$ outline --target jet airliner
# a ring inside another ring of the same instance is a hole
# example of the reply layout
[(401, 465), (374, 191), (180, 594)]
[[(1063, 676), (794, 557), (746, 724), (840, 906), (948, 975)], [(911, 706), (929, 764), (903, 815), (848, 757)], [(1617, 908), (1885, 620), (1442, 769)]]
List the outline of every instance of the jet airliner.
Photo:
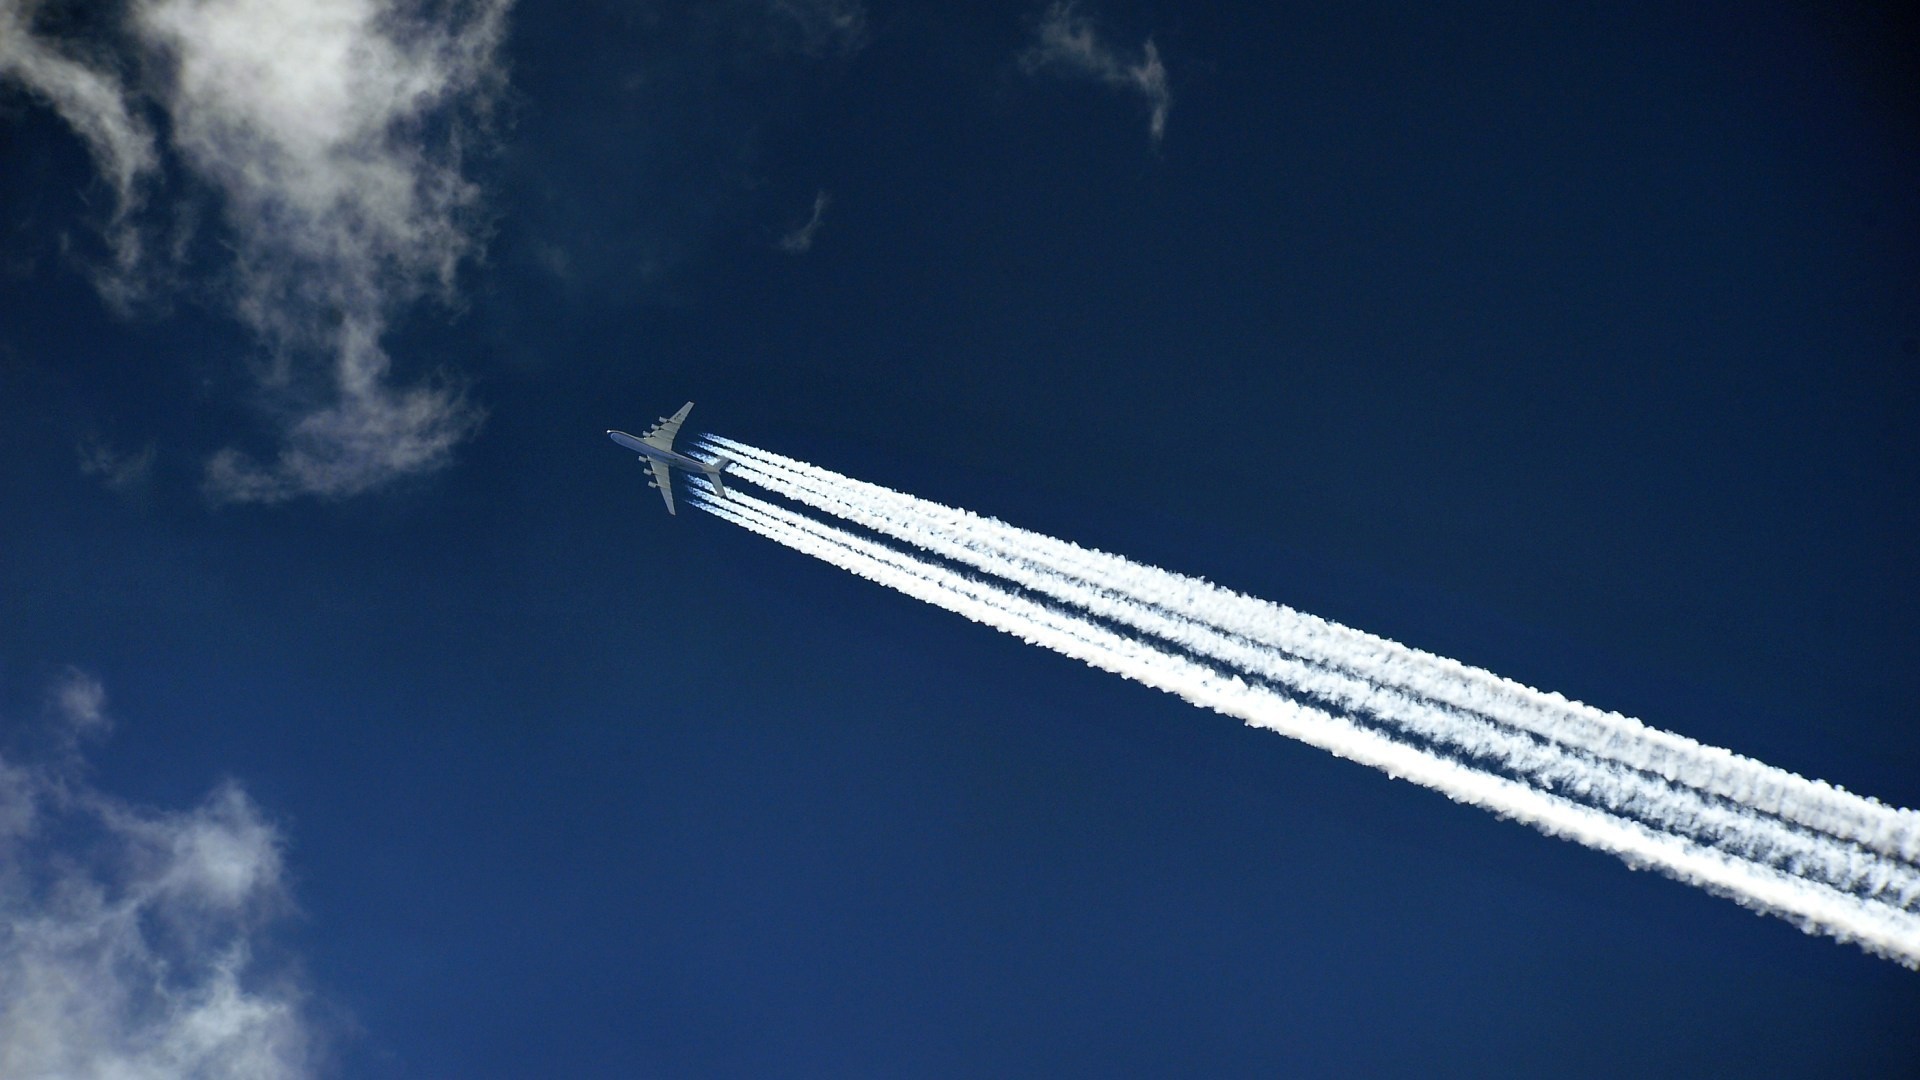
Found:
[(619, 430), (608, 430), (609, 437), (621, 446), (638, 453), (641, 459), (649, 463), (653, 474), (648, 485), (659, 490), (670, 514), (677, 514), (671, 483), (671, 468), (701, 472), (724, 497), (725, 491), (721, 477), (732, 460), (720, 456), (711, 464), (673, 450), (673, 443), (693, 404), (689, 402), (670, 417), (662, 417), (645, 435), (637, 438)]

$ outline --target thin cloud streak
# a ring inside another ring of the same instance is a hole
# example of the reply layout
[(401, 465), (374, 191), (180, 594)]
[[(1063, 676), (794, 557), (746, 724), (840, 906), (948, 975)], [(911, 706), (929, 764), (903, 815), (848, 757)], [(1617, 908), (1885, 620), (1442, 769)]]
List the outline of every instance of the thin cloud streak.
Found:
[(822, 226), (824, 212), (830, 203), (829, 193), (822, 190), (817, 193), (812, 207), (811, 216), (807, 222), (783, 236), (778, 242), (779, 249), (789, 254), (797, 255), (806, 253), (812, 248), (815, 237)]
[[(221, 785), (199, 806), (181, 813), (136, 807), (89, 786), (77, 757), (38, 765), (0, 760), (0, 1075), (23, 1078), (200, 1076), (289, 1080), (310, 1075), (316, 1040), (300, 986), (261, 963), (266, 930), (289, 906), (280, 836), (237, 785)], [(59, 742), (105, 730), (105, 694), (96, 678), (71, 669), (51, 692)]]
[(115, 72), (85, 63), (33, 34), (34, 17), (42, 5), (40, 0), (0, 0), (0, 82), (14, 81), (48, 104), (85, 144), (97, 168), (114, 191), (115, 207), (106, 227), (108, 242), (114, 253), (114, 266), (98, 280), (110, 301), (123, 302), (132, 291), (129, 278), (141, 260), (141, 237), (130, 221), (142, 202), (143, 184), (159, 163), (152, 129), (131, 106), (128, 93)]
[[(1100, 604), (1081, 591), (1046, 589), (1069, 606), (1055, 607), (1022, 596), (1037, 580), (990, 565), (980, 567), (1010, 586), (983, 581), (739, 492), (717, 500), (708, 488), (695, 503), (770, 537), (916, 596), (1093, 664), (1443, 792), (1451, 797), (1617, 855), (1635, 867), (1650, 866), (1676, 878), (1912, 966), (1920, 966), (1920, 915), (1913, 912), (1912, 868), (1830, 838), (1810, 838), (1742, 806), (1715, 808), (1690, 792), (1666, 790), (1644, 776), (1625, 805), (1610, 805), (1608, 790), (1632, 777), (1567, 747), (1535, 746), (1531, 765), (1520, 758), (1511, 732), (1500, 739), (1518, 776), (1486, 771), (1473, 756), (1435, 750), (1446, 739), (1406, 741), (1409, 732), (1375, 729), (1371, 709), (1392, 708), (1392, 694), (1339, 703), (1344, 713), (1332, 713), (1283, 679), (1247, 681), (1232, 658), (1207, 651), (1223, 644), (1175, 629), (1168, 648), (1110, 628), (1103, 620), (1119, 617), (1130, 601), (1119, 587)], [(742, 481), (762, 482), (750, 465), (779, 457), (727, 440), (709, 439), (749, 465), (735, 468)], [(962, 517), (963, 512), (933, 504), (925, 519), (931, 532)], [(1772, 848), (1758, 861), (1745, 850), (1755, 845), (1801, 845), (1794, 858)], [(1135, 611), (1159, 638), (1169, 625)], [(956, 541), (970, 533), (964, 523), (944, 533)], [(1853, 859), (1863, 859), (1864, 873), (1846, 869)], [(1435, 712), (1427, 720), (1459, 723)]]
[(1088, 78), (1108, 86), (1137, 93), (1149, 108), (1149, 134), (1157, 146), (1164, 136), (1171, 98), (1166, 71), (1153, 39), (1147, 38), (1137, 59), (1126, 59), (1098, 36), (1092, 20), (1078, 13), (1072, 0), (1059, 0), (1048, 9), (1037, 29), (1037, 41), (1021, 53), (1020, 64), (1030, 74), (1050, 69), (1072, 76)]
[(869, 39), (867, 10), (861, 0), (770, 0), (771, 11), (784, 20), (797, 36), (797, 46), (801, 52), (817, 57), (850, 56), (865, 46)]
[(78, 449), (80, 470), (84, 475), (97, 476), (106, 487), (117, 492), (125, 492), (139, 487), (147, 482), (151, 475), (157, 452), (155, 445), (149, 444), (137, 451), (121, 453), (97, 438), (90, 438), (82, 441)]

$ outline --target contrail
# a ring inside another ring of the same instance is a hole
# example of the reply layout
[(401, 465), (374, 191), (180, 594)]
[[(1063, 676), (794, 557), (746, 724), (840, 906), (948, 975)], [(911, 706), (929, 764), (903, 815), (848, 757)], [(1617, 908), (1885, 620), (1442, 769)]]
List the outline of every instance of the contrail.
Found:
[(1710, 847), (1403, 743), (1326, 711), (1115, 630), (1073, 610), (1049, 606), (1003, 586), (971, 578), (945, 566), (757, 498), (735, 493), (720, 501), (696, 478), (695, 504), (769, 538), (864, 577), (1066, 655), (1294, 738), (1543, 830), (1617, 855), (1635, 867), (1649, 866), (1750, 907), (1790, 919), (1808, 931), (1824, 933), (1920, 969), (1920, 916)]
[(1183, 575), (1143, 565), (851, 478), (730, 440), (708, 437), (710, 442), (755, 465), (778, 493), (797, 499), (803, 489), (830, 499), (851, 500), (894, 523), (942, 531), (987, 558), (1027, 562), (1186, 618), (1209, 624), (1252, 643), (1454, 707), (1835, 837), (1911, 866), (1920, 860), (1920, 813), (1898, 808), (1607, 712), (1514, 682), (1485, 671)]
[(1826, 882), (1838, 888), (1908, 907), (1920, 894), (1920, 874), (1914, 868), (1708, 796), (1580, 750), (1556, 746), (1460, 710), (1438, 706), (1395, 688), (1382, 687), (1347, 673), (1307, 664), (1198, 622), (1157, 609), (1023, 560), (991, 557), (913, 519), (895, 520), (873, 510), (857, 492), (830, 492), (782, 478), (752, 464), (740, 464), (735, 471), (745, 479), (947, 559), (967, 564), (1096, 616), (1155, 635), (1189, 652), (1292, 690), (1344, 712), (1390, 724), (1414, 742), (1438, 744), (1449, 755), (1523, 779), (1534, 786), (1570, 792), (1605, 809), (1726, 850), (1741, 857)]

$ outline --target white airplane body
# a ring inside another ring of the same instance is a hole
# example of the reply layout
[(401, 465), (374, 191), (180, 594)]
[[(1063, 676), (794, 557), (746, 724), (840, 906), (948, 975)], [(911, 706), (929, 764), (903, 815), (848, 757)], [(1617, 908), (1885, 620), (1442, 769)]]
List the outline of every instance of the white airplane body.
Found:
[(693, 405), (690, 401), (671, 416), (661, 418), (644, 436), (638, 437), (616, 430), (607, 430), (608, 436), (619, 445), (638, 453), (641, 459), (649, 463), (653, 474), (648, 485), (660, 491), (670, 514), (677, 514), (671, 484), (671, 470), (675, 468), (701, 473), (724, 495), (722, 475), (732, 461), (720, 456), (712, 464), (674, 451), (673, 444), (679, 430)]

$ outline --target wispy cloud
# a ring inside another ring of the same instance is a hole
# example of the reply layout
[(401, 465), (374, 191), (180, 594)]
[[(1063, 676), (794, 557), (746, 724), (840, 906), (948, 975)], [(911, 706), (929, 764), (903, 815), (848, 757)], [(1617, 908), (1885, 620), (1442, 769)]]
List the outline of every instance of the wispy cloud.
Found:
[(863, 48), (869, 40), (867, 11), (861, 0), (770, 0), (771, 9), (797, 37), (797, 48), (814, 56), (849, 56)]
[(1076, 77), (1088, 78), (1112, 87), (1137, 93), (1149, 107), (1149, 132), (1156, 145), (1163, 138), (1171, 101), (1166, 72), (1153, 39), (1146, 39), (1137, 58), (1125, 57), (1099, 36), (1091, 19), (1079, 13), (1071, 0), (1059, 0), (1049, 8), (1039, 24), (1036, 41), (1020, 54), (1023, 68), (1030, 73), (1049, 70)]
[(451, 296), (457, 265), (476, 248), (473, 214), (479, 192), (463, 175), (458, 125), (436, 139), (434, 122), (491, 93), (500, 77), (494, 56), (504, 33), (505, 0), (484, 0), (453, 28), (402, 19), (407, 13), (386, 0), (146, 0), (134, 12), (141, 38), (170, 62), (158, 90), (172, 123), (174, 148), (196, 173), (222, 191), (228, 223), (240, 241), (238, 311), (282, 356), (323, 355), (330, 363), (320, 403), (295, 416), (278, 459), (264, 465), (231, 448), (210, 462), (206, 488), (216, 500), (275, 501), (305, 494), (347, 496), (444, 465), (452, 447), (475, 429), (481, 416), (454, 387), (395, 388), (388, 377), (391, 361), (380, 342), (389, 311), (429, 287)]
[(803, 254), (811, 249), (816, 235), (822, 226), (824, 211), (830, 204), (830, 195), (823, 190), (816, 194), (809, 220), (781, 237), (777, 244), (779, 249), (790, 254)]
[(34, 33), (34, 21), (42, 0), (0, 0), (0, 81), (14, 81), (52, 107), (86, 145), (102, 177), (114, 189), (115, 205), (107, 225), (107, 236), (114, 253), (113, 266), (100, 279), (110, 300), (125, 299), (127, 281), (141, 260), (141, 236), (130, 220), (142, 201), (144, 181), (157, 168), (158, 158), (152, 129), (134, 109), (119, 74), (109, 67), (90, 65)]
[(210, 461), (205, 488), (215, 500), (273, 502), (303, 495), (348, 496), (445, 465), (454, 446), (476, 430), (482, 415), (449, 379), (408, 388), (396, 387), (381, 339), (395, 309), (428, 293), (452, 300), (457, 268), (480, 249), (479, 190), (463, 173), (476, 125), (505, 79), (498, 58), (509, 0), (473, 0), (431, 5), (400, 0), (131, 0), (125, 25), (147, 79), (137, 94), (100, 66), (88, 67), (34, 34), (32, 0), (0, 0), (0, 72), (36, 90), (83, 136), (129, 208), (158, 161), (139, 103), (149, 100), (163, 116), (172, 158), (217, 195), (228, 234), (234, 309), (269, 349), (265, 398), (283, 419), (283, 447), (267, 462), (230, 447)]
[[(178, 1076), (288, 1078), (309, 1076), (314, 1034), (298, 985), (262, 964), (266, 928), (289, 908), (280, 836), (238, 786), (224, 784), (191, 811), (169, 812), (134, 806), (89, 786), (75, 760), (33, 765), (0, 759), (0, 1074), (9, 1077), (145, 1077)], [(105, 694), (92, 676), (70, 670), (52, 690), (53, 722), (97, 731), (105, 726)]]
[(69, 667), (53, 685), (49, 695), (62, 742), (76, 742), (105, 735), (110, 730), (111, 722), (106, 711), (106, 697), (103, 685), (97, 678), (77, 668)]
[(99, 477), (110, 490), (125, 492), (141, 487), (150, 478), (157, 453), (156, 446), (150, 443), (137, 451), (121, 453), (97, 437), (90, 437), (81, 441), (78, 448), (79, 468), (83, 474)]

